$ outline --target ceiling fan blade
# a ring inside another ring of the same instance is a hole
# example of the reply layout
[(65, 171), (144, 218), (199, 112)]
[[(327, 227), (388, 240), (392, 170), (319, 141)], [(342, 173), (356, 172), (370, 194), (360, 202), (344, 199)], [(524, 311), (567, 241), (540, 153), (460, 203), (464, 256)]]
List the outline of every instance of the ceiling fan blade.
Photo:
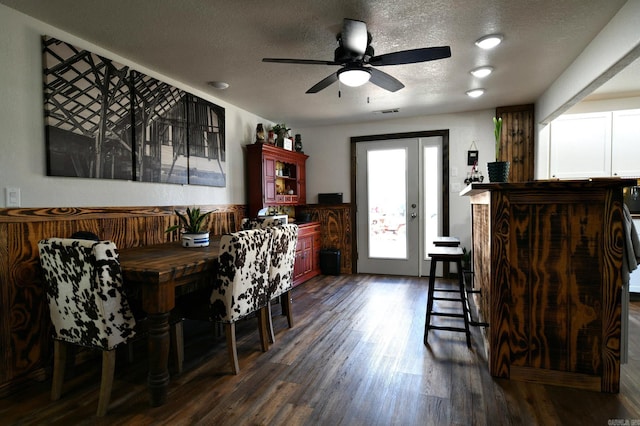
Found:
[(304, 59), (297, 59), (275, 58), (263, 58), (261, 62), (283, 63), (292, 64), (296, 64), (319, 65), (341, 65), (340, 63), (333, 61), (316, 60)]
[(395, 92), (405, 87), (400, 81), (388, 74), (374, 68), (368, 68), (371, 73), (370, 82), (378, 86), (391, 92)]
[(436, 60), (451, 57), (451, 50), (449, 46), (443, 46), (441, 47), (437, 47), (421, 48), (402, 51), (375, 56), (369, 60), (369, 64), (376, 66), (393, 65), (408, 64)]
[(360, 55), (364, 54), (366, 50), (368, 42), (368, 37), (366, 23), (362, 21), (349, 19), (344, 18), (343, 27), (341, 34), (342, 46), (348, 50), (356, 53)]
[(333, 73), (324, 79), (319, 82), (315, 85), (306, 91), (306, 93), (316, 93), (320, 91), (329, 86), (338, 80), (338, 78), (337, 73)]

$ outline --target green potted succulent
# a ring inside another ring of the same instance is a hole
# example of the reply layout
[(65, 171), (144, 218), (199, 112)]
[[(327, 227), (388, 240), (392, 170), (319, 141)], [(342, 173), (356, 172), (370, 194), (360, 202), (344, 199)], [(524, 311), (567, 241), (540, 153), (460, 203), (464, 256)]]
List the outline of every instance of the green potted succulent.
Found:
[(183, 247), (204, 247), (209, 245), (209, 233), (206, 228), (207, 217), (216, 210), (214, 210), (207, 212), (201, 212), (200, 208), (194, 207), (193, 209), (187, 208), (185, 213), (182, 213), (177, 210), (174, 210), (179, 219), (179, 223), (168, 227), (166, 231), (168, 233), (180, 229), (182, 230), (181, 238)]
[(489, 178), (490, 182), (507, 182), (509, 173), (510, 165), (509, 161), (500, 161), (501, 141), (501, 134), (503, 121), (501, 117), (499, 118), (493, 117), (494, 126), (495, 148), (496, 161), (487, 163)]

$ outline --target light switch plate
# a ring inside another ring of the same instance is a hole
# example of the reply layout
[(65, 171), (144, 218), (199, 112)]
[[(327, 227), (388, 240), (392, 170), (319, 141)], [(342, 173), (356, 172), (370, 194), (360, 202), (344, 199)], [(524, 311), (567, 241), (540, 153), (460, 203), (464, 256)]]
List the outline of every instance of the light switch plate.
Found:
[(7, 187), (6, 189), (5, 187), (6, 195), (6, 206), (9, 207), (20, 207), (21, 202), (20, 189), (21, 188), (11, 187)]

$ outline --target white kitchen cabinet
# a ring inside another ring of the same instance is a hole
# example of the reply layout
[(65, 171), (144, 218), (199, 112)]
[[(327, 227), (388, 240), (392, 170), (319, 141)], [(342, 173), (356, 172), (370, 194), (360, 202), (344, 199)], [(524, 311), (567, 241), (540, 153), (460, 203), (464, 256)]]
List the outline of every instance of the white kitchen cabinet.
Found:
[(624, 111), (590, 113), (584, 114), (569, 114), (558, 118), (551, 123), (550, 132), (550, 156), (549, 170), (551, 178), (568, 179), (575, 179), (597, 177), (640, 177), (640, 110), (622, 110)]
[(640, 109), (632, 110), (614, 111), (612, 114), (612, 175), (623, 177), (640, 177)]
[(610, 113), (590, 113), (588, 114), (575, 114), (562, 116), (551, 123), (550, 174), (552, 178), (569, 179), (592, 177), (611, 177), (611, 118)]

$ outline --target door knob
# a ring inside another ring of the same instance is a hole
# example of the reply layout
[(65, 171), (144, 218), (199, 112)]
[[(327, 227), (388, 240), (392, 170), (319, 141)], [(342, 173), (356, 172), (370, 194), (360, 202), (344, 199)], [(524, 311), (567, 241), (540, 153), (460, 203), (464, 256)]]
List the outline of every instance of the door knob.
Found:
[(411, 213), (411, 218), (416, 218), (417, 216), (417, 214), (415, 213)]

